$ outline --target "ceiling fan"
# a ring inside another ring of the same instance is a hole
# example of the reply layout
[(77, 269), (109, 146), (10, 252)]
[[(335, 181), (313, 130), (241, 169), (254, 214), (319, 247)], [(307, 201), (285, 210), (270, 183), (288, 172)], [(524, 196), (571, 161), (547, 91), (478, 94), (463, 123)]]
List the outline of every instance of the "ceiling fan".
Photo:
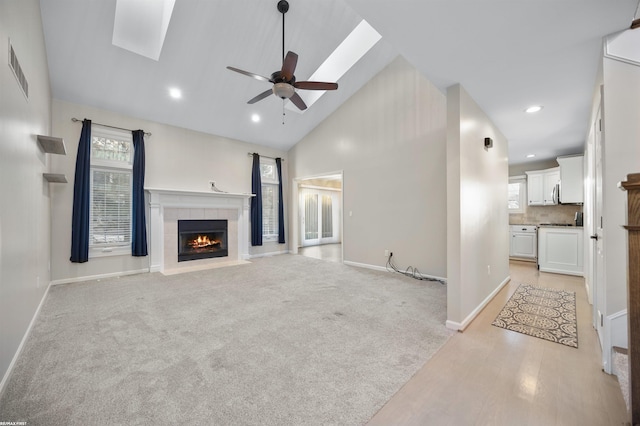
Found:
[(295, 89), (311, 90), (335, 90), (339, 87), (337, 83), (310, 81), (296, 81), (294, 73), (297, 63), (298, 55), (292, 51), (288, 51), (285, 57), (284, 41), (285, 37), (285, 14), (289, 9), (289, 3), (285, 0), (280, 0), (277, 4), (277, 9), (282, 15), (282, 22), (283, 26), (282, 37), (282, 42), (283, 62), (281, 70), (273, 72), (269, 78), (233, 67), (227, 66), (228, 69), (262, 81), (268, 82), (273, 84), (272, 88), (259, 94), (246, 103), (253, 104), (267, 97), (272, 94), (283, 99), (289, 99), (299, 110), (304, 110), (308, 107), (297, 93)]

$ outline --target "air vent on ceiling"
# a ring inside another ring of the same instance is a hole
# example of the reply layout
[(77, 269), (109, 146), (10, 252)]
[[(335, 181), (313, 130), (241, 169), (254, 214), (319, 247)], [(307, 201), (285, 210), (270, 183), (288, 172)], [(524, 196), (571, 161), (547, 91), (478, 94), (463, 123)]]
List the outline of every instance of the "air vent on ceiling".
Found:
[(9, 65), (17, 79), (18, 82), (23, 92), (28, 100), (28, 83), (24, 74), (21, 67), (10, 40), (9, 41)]

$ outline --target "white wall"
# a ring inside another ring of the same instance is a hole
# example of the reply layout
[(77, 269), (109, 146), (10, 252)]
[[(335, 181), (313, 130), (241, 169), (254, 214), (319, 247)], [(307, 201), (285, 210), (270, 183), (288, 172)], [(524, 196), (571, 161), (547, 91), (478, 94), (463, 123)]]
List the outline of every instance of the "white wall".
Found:
[[(289, 151), (289, 174), (292, 179), (343, 171), (344, 220), (343, 225), (343, 248), (345, 261), (380, 267), (385, 267), (384, 249), (391, 250), (397, 265), (405, 267), (412, 265), (425, 274), (444, 277), (446, 272), (446, 237), (445, 136), (445, 96), (403, 58), (398, 57), (307, 136)], [(289, 236), (298, 225), (294, 209), (290, 213)]]
[[(4, 378), (44, 294), (49, 280), (48, 270), (50, 223), (49, 191), (50, 185), (42, 178), (42, 173), (48, 171), (48, 155), (41, 151), (36, 141), (36, 134), (50, 135), (51, 109), (51, 96), (39, 4), (38, 0), (0, 1), (0, 195), (2, 199), (0, 206), (0, 378)], [(29, 100), (25, 98), (11, 70), (7, 65), (9, 37), (29, 84)]]
[[(251, 170), (252, 160), (247, 153), (256, 152), (268, 156), (285, 158), (283, 170), (283, 180), (287, 180), (286, 167), (286, 153), (255, 145), (159, 123), (147, 121), (92, 107), (54, 100), (52, 125), (54, 133), (65, 138), (68, 156), (55, 158), (51, 166), (56, 172), (65, 173), (69, 183), (52, 188), (52, 278), (54, 282), (67, 281), (80, 278), (144, 270), (148, 268), (149, 259), (145, 257), (119, 256), (92, 258), (86, 263), (70, 263), (71, 225), (74, 170), (81, 124), (72, 122), (71, 118), (90, 119), (94, 122), (131, 129), (142, 129), (153, 134), (145, 139), (146, 169), (144, 186), (152, 188), (209, 191), (209, 180), (214, 180), (218, 188), (229, 192), (240, 193), (251, 193)], [(288, 244), (266, 243), (261, 247), (251, 248), (250, 253), (275, 252), (288, 249)], [(285, 200), (289, 190), (285, 184)]]
[(603, 241), (605, 256), (606, 316), (626, 309), (627, 297), (627, 259), (626, 244), (627, 232), (620, 226), (626, 224), (626, 192), (617, 189), (618, 182), (626, 180), (627, 174), (640, 172), (640, 101), (638, 97), (640, 90), (640, 67), (604, 57), (603, 67), (604, 85), (604, 109), (603, 120), (604, 124), (603, 203), (604, 236)]
[[(504, 283), (508, 282), (509, 272), (508, 262), (509, 250), (507, 196), (508, 174), (508, 141), (482, 110), (459, 84), (447, 89), (447, 249), (448, 327), (456, 329), (463, 329)], [(484, 149), (484, 137), (493, 138), (493, 148)]]

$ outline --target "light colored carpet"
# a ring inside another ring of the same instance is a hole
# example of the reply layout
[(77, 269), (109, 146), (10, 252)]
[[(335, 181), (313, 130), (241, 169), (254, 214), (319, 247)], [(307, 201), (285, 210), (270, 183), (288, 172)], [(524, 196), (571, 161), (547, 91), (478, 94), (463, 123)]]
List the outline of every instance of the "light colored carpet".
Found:
[(520, 285), (494, 321), (492, 325), (576, 348), (578, 346), (575, 292), (568, 292), (562, 290), (525, 285)]
[(250, 264), (170, 276), (155, 273), (52, 287), (0, 401), (0, 421), (26, 421), (28, 425), (140, 425), (179, 424), (214, 425), (351, 425), (364, 424), (452, 335), (444, 326), (446, 316), (446, 288), (440, 284), (291, 255), (257, 259)]

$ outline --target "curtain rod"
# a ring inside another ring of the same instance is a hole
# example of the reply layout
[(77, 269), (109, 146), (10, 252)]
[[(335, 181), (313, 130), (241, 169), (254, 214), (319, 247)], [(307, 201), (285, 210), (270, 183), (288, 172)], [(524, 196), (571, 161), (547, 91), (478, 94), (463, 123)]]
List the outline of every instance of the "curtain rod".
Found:
[[(119, 127), (103, 124), (95, 122), (92, 123), (105, 127), (117, 129), (127, 131), (132, 131), (134, 130)], [(82, 122), (83, 120), (78, 119), (74, 117), (70, 119), (73, 122)], [(149, 136), (153, 135), (149, 132), (145, 132), (144, 134), (148, 136)]]
[[(273, 157), (260, 155), (261, 154), (257, 153), (261, 157), (272, 159), (276, 160), (275, 159), (277, 158)], [(253, 156), (254, 153), (250, 152), (249, 151), (248, 156)], [(283, 162), (285, 161), (286, 160), (280, 157), (282, 162)]]

